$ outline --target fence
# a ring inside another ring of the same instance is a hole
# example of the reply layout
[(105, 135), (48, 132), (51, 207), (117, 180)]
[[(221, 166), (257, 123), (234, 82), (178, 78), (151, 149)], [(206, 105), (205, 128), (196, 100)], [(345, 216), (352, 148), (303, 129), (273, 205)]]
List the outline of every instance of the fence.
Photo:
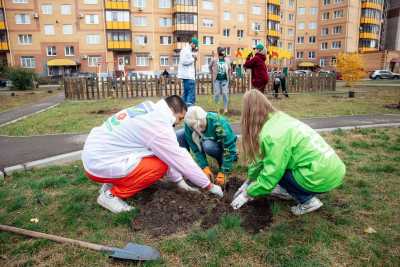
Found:
[[(183, 86), (181, 80), (175, 77), (166, 78), (164, 77), (148, 77), (106, 78), (90, 78), (68, 77), (64, 78), (64, 87), (66, 99), (77, 100), (83, 100), (102, 99), (110, 97), (119, 98), (152, 97), (162, 97), (175, 94), (182, 95), (183, 91)], [(336, 83), (336, 79), (333, 75), (321, 74), (312, 74), (310, 75), (289, 75), (287, 78), (287, 85), (289, 93), (318, 92), (335, 90)], [(243, 93), (250, 88), (250, 75), (247, 74), (242, 77), (233, 77), (230, 83), (229, 92), (232, 94)], [(213, 92), (211, 78), (209, 75), (199, 75), (196, 80), (196, 91), (198, 95), (212, 95)], [(267, 91), (271, 92), (274, 76), (271, 74), (269, 83), (267, 87)]]

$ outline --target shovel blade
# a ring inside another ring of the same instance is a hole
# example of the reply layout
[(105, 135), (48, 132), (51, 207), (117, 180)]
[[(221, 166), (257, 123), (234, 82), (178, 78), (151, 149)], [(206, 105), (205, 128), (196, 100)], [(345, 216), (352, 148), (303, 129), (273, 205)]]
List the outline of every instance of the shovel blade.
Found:
[(113, 248), (112, 253), (110, 257), (121, 260), (145, 261), (152, 260), (156, 260), (160, 258), (160, 254), (159, 251), (149, 246), (136, 244), (132, 243), (128, 243), (124, 248)]

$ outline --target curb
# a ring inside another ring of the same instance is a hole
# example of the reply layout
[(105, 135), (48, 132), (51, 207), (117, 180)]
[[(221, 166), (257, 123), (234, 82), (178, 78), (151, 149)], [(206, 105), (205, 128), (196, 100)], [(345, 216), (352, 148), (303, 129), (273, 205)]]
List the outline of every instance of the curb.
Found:
[[(34, 168), (39, 168), (48, 166), (53, 165), (62, 165), (77, 161), (81, 159), (82, 150), (78, 150), (80, 151), (76, 151), (58, 155), (26, 163), (12, 166), (4, 168), (4, 170), (0, 172), (0, 180), (4, 178), (6, 175), (10, 175), (12, 172), (21, 171), (26, 171), (30, 170)], [(315, 129), (318, 133), (325, 132), (331, 132), (337, 130), (350, 130), (364, 128), (379, 128), (386, 127), (391, 128), (400, 127), (400, 123), (387, 123), (383, 124), (374, 124), (358, 126), (347, 126), (341, 127), (327, 128)]]

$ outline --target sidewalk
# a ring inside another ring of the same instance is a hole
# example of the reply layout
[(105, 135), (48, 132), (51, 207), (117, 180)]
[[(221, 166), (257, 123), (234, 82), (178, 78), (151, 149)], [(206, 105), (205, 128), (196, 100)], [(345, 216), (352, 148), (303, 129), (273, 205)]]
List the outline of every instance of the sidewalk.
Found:
[[(53, 135), (26, 137), (14, 137), (0, 136), (0, 146), (2, 153), (0, 153), (0, 170), (12, 166), (42, 159), (58, 155), (81, 150), (87, 135), (85, 134), (61, 134), (59, 135)], [(396, 126), (400, 127), (400, 114), (395, 114), (391, 115), (369, 115), (347, 116), (324, 118), (312, 118), (302, 119), (302, 121), (319, 131), (331, 131), (338, 128), (347, 129), (357, 127), (373, 127)], [(234, 124), (233, 128), (236, 133), (240, 135), (240, 124)]]
[(44, 111), (64, 101), (64, 92), (61, 92), (56, 95), (47, 98), (33, 104), (29, 104), (25, 106), (12, 109), (8, 111), (2, 112), (0, 114), (0, 127), (7, 124), (34, 114), (40, 112)]

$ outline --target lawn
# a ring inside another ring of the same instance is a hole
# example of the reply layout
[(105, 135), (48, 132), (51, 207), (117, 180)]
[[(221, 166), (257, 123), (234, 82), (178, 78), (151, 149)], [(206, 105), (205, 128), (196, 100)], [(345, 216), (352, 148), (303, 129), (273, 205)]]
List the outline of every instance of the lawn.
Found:
[[(95, 204), (99, 186), (85, 179), (80, 163), (26, 172), (16, 173), (0, 182), (0, 223), (109, 245), (122, 246), (128, 241), (143, 243), (156, 247), (161, 251), (162, 259), (147, 266), (354, 266), (400, 266), (400, 179), (400, 128), (382, 129), (356, 129), (348, 132), (338, 131), (323, 135), (346, 163), (347, 171), (344, 185), (329, 193), (319, 196), (324, 203), (320, 211), (300, 217), (294, 216), (288, 211), (293, 202), (270, 199), (272, 207), (273, 223), (263, 231), (255, 235), (247, 234), (241, 226), (238, 218), (223, 218), (218, 225), (207, 230), (201, 230), (196, 224), (188, 231), (161, 238), (154, 238), (143, 232), (133, 233), (130, 222), (136, 213), (113, 215)], [(32, 239), (2, 232), (0, 236), (0, 266), (127, 266), (109, 259), (101, 253), (54, 243), (44, 240)], [(238, 166), (234, 174), (244, 177), (243, 167)], [(38, 218), (38, 223), (29, 222), (31, 218)], [(370, 227), (374, 229), (375, 233), (365, 232)], [(130, 202), (135, 206), (135, 198)]]
[[(61, 133), (78, 133), (89, 132), (91, 128), (101, 124), (106, 118), (118, 110), (139, 103), (145, 99), (106, 99), (108, 100), (90, 101), (67, 101), (61, 104), (57, 107), (48, 111), (35, 115), (24, 120), (0, 128), (0, 134), (4, 135), (21, 136)], [(356, 98), (348, 98), (346, 94), (340, 95), (300, 94), (277, 100), (272, 99), (273, 104), (278, 108), (298, 118), (346, 115), (394, 113), (400, 113), (400, 110), (387, 109), (383, 105), (397, 103), (400, 99), (400, 89), (396, 88), (389, 89), (369, 89), (362, 92), (356, 92)], [(240, 119), (240, 114), (242, 95), (230, 95), (230, 109), (234, 112), (227, 117), (233, 122), (238, 122)], [(198, 96), (198, 100), (197, 104), (208, 110), (216, 111), (219, 109), (214, 103), (211, 96)], [(343, 91), (349, 89), (338, 88)]]
[(15, 94), (15, 96), (11, 96), (11, 92), (0, 91), (0, 112), (2, 112), (28, 104), (30, 104), (34, 103), (51, 96), (54, 94), (48, 94), (47, 90), (31, 90), (27, 91), (13, 91)]

